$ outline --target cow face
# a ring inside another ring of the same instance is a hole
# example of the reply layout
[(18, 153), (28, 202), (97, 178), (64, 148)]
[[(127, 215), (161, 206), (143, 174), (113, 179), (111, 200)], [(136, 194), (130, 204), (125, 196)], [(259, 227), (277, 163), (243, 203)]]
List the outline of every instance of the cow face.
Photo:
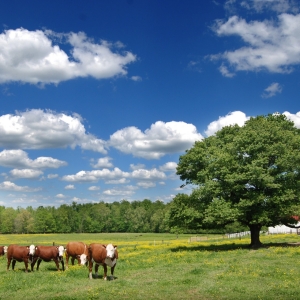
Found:
[(59, 246), (57, 247), (58, 251), (58, 255), (60, 259), (62, 259), (65, 251), (65, 248), (63, 246)]
[(111, 258), (112, 259), (115, 255), (115, 251), (117, 247), (118, 246), (111, 245), (113, 244), (108, 244), (106, 247), (107, 254), (107, 258)]
[(28, 248), (29, 252), (29, 256), (34, 256), (36, 248), (34, 245), (30, 245)]
[(87, 255), (85, 254), (80, 254), (82, 255), (78, 255), (79, 259), (80, 259), (80, 263), (81, 265), (85, 265), (87, 262)]
[(36, 248), (33, 244), (28, 247), (27, 245), (27, 248), (29, 252), (28, 255), (29, 253), (29, 262), (31, 263), (33, 261), (33, 257), (35, 253)]
[(8, 253), (7, 252), (8, 247), (6, 246), (3, 247), (4, 254)]

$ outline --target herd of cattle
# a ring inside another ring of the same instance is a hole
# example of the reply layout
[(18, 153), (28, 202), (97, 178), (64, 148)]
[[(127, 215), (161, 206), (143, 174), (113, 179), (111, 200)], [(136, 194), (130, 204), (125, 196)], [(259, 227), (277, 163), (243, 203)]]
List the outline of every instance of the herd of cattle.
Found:
[(59, 263), (61, 263), (63, 272), (64, 270), (64, 253), (66, 258), (66, 268), (68, 268), (69, 257), (73, 266), (76, 258), (79, 264), (84, 265), (88, 263), (89, 269), (89, 278), (92, 279), (92, 275), (93, 263), (95, 263), (95, 276), (97, 279), (99, 265), (102, 265), (104, 269), (104, 280), (107, 280), (107, 266), (111, 267), (111, 279), (114, 279), (114, 270), (117, 262), (118, 256), (117, 246), (110, 244), (106, 245), (93, 243), (89, 245), (82, 242), (69, 242), (66, 247), (60, 246), (36, 246), (32, 245), (28, 246), (22, 246), (13, 244), (8, 246), (0, 246), (0, 255), (7, 255), (7, 272), (12, 261), (12, 269), (14, 270), (16, 261), (21, 262), (23, 261), (25, 265), (25, 272), (28, 272), (28, 264), (31, 264), (31, 270), (32, 272), (37, 261), (36, 271), (38, 270), (41, 262), (43, 261), (47, 262), (54, 261), (59, 272)]

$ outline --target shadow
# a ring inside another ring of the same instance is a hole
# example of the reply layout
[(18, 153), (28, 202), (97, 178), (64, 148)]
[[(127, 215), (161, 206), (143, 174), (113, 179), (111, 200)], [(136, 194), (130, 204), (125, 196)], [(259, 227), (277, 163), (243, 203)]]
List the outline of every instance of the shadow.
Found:
[(202, 245), (188, 246), (190, 247), (185, 246), (181, 246), (173, 248), (170, 248), (171, 252), (190, 251), (205, 251), (216, 252), (229, 251), (242, 249), (247, 250), (252, 250), (267, 249), (271, 247), (300, 247), (300, 243), (265, 243), (260, 246), (261, 247), (255, 248), (248, 245), (236, 243), (230, 243), (232, 244), (216, 245)]
[[(95, 274), (92, 274), (92, 278), (97, 280), (98, 279), (104, 280), (103, 279), (104, 276), (102, 275), (98, 275), (96, 278)], [(115, 276), (114, 275), (112, 280), (111, 275), (107, 275), (107, 281), (113, 281), (117, 279), (119, 278)]]

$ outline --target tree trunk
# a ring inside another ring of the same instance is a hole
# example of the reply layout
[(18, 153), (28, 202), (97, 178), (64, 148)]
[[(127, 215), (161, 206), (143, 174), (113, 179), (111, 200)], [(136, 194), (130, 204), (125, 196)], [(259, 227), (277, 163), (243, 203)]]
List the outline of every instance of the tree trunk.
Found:
[(251, 236), (251, 242), (250, 247), (253, 248), (258, 248), (262, 246), (262, 243), (260, 241), (260, 231), (262, 227), (262, 225), (258, 224), (253, 224), (249, 225)]

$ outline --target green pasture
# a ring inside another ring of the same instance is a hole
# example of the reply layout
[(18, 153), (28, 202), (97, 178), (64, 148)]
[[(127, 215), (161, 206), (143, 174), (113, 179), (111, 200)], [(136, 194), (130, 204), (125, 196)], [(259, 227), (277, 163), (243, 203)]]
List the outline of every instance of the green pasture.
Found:
[[(203, 240), (199, 242), (188, 243), (190, 235), (152, 234), (102, 233), (100, 234), (52, 234), (30, 235), (0, 235), (0, 245), (19, 244), (24, 245), (35, 244), (52, 245), (52, 243), (65, 245), (68, 241), (75, 241), (107, 243), (111, 242), (118, 245), (119, 258), (115, 271), (116, 280), (104, 281), (100, 275), (98, 279), (88, 280), (88, 267), (70, 266), (68, 270), (57, 272), (54, 262), (42, 262), (39, 271), (24, 273), (24, 263), (17, 262), (15, 271), (6, 271), (6, 257), (0, 257), (0, 299), (123, 299), (254, 299), (300, 299), (300, 290), (298, 280), (300, 273), (300, 247), (296, 244), (300, 241), (300, 237), (295, 234), (266, 236), (261, 236), (261, 240), (265, 246), (257, 250), (252, 250), (247, 247), (250, 242), (249, 236), (241, 239), (227, 239), (222, 236), (210, 235), (202, 236)], [(103, 274), (102, 266), (99, 274)]]

